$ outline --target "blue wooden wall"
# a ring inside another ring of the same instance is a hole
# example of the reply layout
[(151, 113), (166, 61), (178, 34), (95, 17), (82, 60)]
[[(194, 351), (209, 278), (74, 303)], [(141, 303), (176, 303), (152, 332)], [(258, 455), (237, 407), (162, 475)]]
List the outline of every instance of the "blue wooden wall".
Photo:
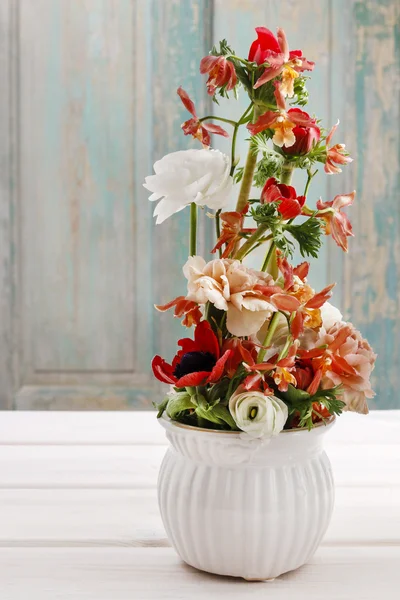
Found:
[[(247, 54), (256, 26), (284, 27), (292, 49), (300, 47), (316, 64), (309, 87), (311, 98), (309, 107), (329, 126), (341, 119), (337, 141), (345, 141), (355, 161), (340, 177), (317, 175), (312, 193), (329, 201), (337, 193), (357, 189), (357, 198), (351, 213), (356, 237), (350, 241), (350, 253), (346, 256), (331, 243), (325, 244), (320, 260), (313, 266), (312, 283), (317, 287), (337, 280), (335, 303), (363, 331), (379, 354), (373, 382), (378, 394), (372, 403), (375, 408), (400, 408), (399, 394), (399, 228), (399, 3), (395, 0), (91, 0), (80, 2), (57, 0), (4, 0), (0, 5), (0, 65), (4, 91), (0, 98), (0, 223), (0, 407), (56, 409), (145, 408), (160, 394), (149, 372), (149, 360), (156, 350), (170, 356), (181, 329), (178, 322), (154, 312), (153, 303), (167, 301), (185, 290), (180, 268), (187, 258), (187, 214), (181, 213), (156, 229), (142, 182), (156, 160), (169, 151), (190, 147), (191, 142), (181, 134), (180, 123), (188, 117), (175, 92), (181, 84), (195, 100), (200, 114), (212, 109), (198, 65), (213, 43), (225, 37), (238, 53)], [(211, 222), (201, 229), (201, 251), (211, 248)], [(241, 114), (244, 97), (225, 108), (233, 116)], [(245, 141), (241, 139), (241, 155), (245, 155)], [(224, 139), (215, 144), (224, 151)]]

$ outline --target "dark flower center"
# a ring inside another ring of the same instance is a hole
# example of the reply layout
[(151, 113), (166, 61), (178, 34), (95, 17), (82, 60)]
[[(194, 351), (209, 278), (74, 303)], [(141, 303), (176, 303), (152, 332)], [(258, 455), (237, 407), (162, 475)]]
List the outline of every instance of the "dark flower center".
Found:
[(190, 373), (203, 371), (210, 372), (215, 365), (216, 361), (215, 357), (211, 353), (207, 352), (196, 351), (194, 352), (189, 352), (184, 354), (180, 362), (176, 367), (174, 371), (175, 377), (180, 378)]

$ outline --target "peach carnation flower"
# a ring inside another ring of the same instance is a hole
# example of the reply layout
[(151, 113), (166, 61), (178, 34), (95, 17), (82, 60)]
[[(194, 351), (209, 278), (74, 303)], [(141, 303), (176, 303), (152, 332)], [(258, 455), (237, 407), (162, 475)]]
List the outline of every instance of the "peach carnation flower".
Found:
[(370, 378), (376, 358), (375, 354), (369, 344), (354, 327), (351, 323), (338, 322), (326, 331), (322, 330), (317, 346), (327, 344), (326, 354), (320, 359), (323, 374), (320, 387), (327, 389), (340, 384), (343, 386), (343, 400), (346, 405), (345, 410), (368, 414), (367, 400), (375, 395), (371, 387)]
[(188, 281), (188, 293), (186, 298), (199, 304), (205, 304), (209, 301), (218, 309), (227, 311), (227, 329), (234, 336), (247, 336), (255, 334), (276, 309), (266, 299), (256, 286), (273, 286), (273, 278), (268, 274), (245, 267), (240, 261), (231, 259), (216, 259), (207, 263), (201, 256), (191, 256), (183, 267), (184, 274)]

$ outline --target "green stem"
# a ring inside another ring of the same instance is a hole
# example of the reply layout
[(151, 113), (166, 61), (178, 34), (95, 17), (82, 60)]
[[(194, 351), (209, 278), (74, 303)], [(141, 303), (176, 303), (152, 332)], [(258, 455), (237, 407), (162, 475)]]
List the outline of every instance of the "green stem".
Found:
[(311, 169), (308, 169), (307, 172), (307, 180), (303, 195), (306, 197), (313, 177), (315, 176), (318, 171), (317, 169), (313, 174), (311, 171)]
[(213, 115), (208, 115), (199, 119), (199, 122), (203, 122), (203, 121), (211, 119), (212, 120), (216, 120), (230, 124), (233, 126), (236, 126), (237, 122), (232, 120), (228, 119)]
[(196, 255), (197, 247), (197, 205), (192, 201), (190, 211), (190, 256)]
[(257, 359), (257, 363), (263, 362), (267, 349), (270, 345), (273, 336), (278, 325), (279, 319), (279, 312), (275, 312), (270, 321), (267, 333), (263, 343), (263, 348), (261, 348), (258, 354)]
[(278, 356), (277, 362), (278, 362), (287, 355), (290, 345), (292, 341), (292, 336), (290, 335), (288, 335), (287, 339), (284, 346)]
[[(247, 204), (253, 182), (254, 173), (257, 162), (257, 157), (258, 151), (254, 148), (252, 146), (251, 140), (250, 140), (248, 152), (242, 178), (241, 186), (236, 207), (236, 211), (241, 212)], [(254, 107), (253, 123), (257, 121), (259, 114), (257, 107)]]
[(265, 272), (268, 270), (268, 266), (271, 260), (272, 255), (275, 250), (275, 243), (272, 241), (268, 250), (263, 264), (261, 268), (261, 271)]
[[(218, 240), (221, 234), (220, 221), (221, 208), (216, 212), (215, 217), (216, 236), (217, 240)], [(220, 247), (218, 251), (219, 255), (219, 258), (221, 258), (222, 254), (222, 250)]]
[(294, 167), (293, 163), (286, 161), (284, 161), (282, 168), (280, 180), (280, 183), (288, 185), (290, 185), (293, 173)]
[(236, 146), (237, 134), (240, 126), (252, 107), (252, 102), (247, 108), (238, 121), (234, 127), (232, 139), (231, 154), (231, 165), (230, 176), (233, 176), (237, 164), (236, 157)]
[(250, 236), (247, 240), (239, 249), (234, 256), (235, 259), (242, 260), (248, 253), (263, 234), (264, 234), (268, 227), (264, 224), (260, 224), (256, 231)]

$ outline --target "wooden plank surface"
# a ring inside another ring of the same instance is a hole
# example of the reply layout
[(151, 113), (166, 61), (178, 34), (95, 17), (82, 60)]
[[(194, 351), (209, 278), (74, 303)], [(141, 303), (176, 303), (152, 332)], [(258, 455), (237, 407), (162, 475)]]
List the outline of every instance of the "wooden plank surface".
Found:
[(92, 599), (99, 600), (167, 600), (210, 599), (218, 598), (287, 600), (292, 597), (298, 600), (320, 600), (325, 597), (340, 600), (375, 600), (379, 598), (386, 600), (398, 599), (398, 592), (400, 547), (353, 547), (320, 548), (308, 564), (271, 582), (248, 582), (238, 579), (219, 577), (199, 572), (181, 562), (171, 548), (138, 549), (102, 548), (40, 548), (30, 549), (0, 548), (0, 593), (5, 600), (19, 600), (38, 597), (42, 600)]
[[(149, 547), (169, 545), (158, 509), (156, 489), (98, 489), (37, 489), (0, 489), (0, 546), (31, 546), (40, 547), (67, 546), (112, 546)], [(358, 487), (337, 487), (334, 512), (331, 523), (322, 544), (330, 546), (351, 545), (400, 545), (400, 486), (362, 486)]]
[(321, 546), (312, 560), (298, 571), (284, 575), (272, 583), (247, 583), (241, 580), (226, 579), (201, 573), (183, 564), (169, 545), (157, 507), (156, 479), (159, 465), (166, 448), (164, 433), (153, 413), (0, 413), (0, 596), (2, 600), (49, 599), (125, 600), (133, 598), (154, 600), (221, 597), (286, 599), (291, 596), (297, 599), (356, 600), (396, 599), (399, 581), (398, 564), (400, 557), (400, 411), (373, 412), (369, 416), (345, 415), (340, 418), (328, 437), (326, 447), (332, 463), (336, 481), (336, 500), (333, 518)]

